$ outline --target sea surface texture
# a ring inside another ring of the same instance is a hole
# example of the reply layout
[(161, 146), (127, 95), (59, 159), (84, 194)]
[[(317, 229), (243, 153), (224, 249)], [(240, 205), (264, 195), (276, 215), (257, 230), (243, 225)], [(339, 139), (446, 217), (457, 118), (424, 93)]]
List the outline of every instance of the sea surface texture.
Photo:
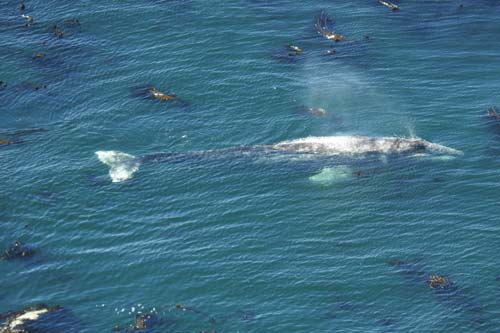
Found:
[[(487, 116), (488, 108), (500, 103), (500, 0), (399, 1), (400, 11), (393, 11), (374, 0), (331, 1), (259, 0), (204, 1), (146, 0), (99, 1), (31, 0), (20, 10), (21, 1), (0, 0), (0, 140), (0, 216), (0, 251), (19, 240), (36, 251), (33, 256), (0, 261), (0, 313), (40, 303), (63, 306), (74, 319), (64, 332), (98, 333), (131, 326), (137, 313), (151, 313), (158, 317), (150, 332), (498, 332), (500, 328), (500, 120)], [(312, 136), (418, 137), (457, 150), (463, 154), (361, 154), (330, 156), (268, 151), (269, 145)], [(314, 24), (324, 10), (328, 28), (347, 37), (337, 43), (318, 34)], [(432, 274), (448, 278), (446, 286), (431, 288), (428, 280)], [(155, 100), (149, 89), (153, 86), (164, 94), (177, 94), (174, 100)], [(289, 43), (302, 48), (302, 53), (287, 49)]]

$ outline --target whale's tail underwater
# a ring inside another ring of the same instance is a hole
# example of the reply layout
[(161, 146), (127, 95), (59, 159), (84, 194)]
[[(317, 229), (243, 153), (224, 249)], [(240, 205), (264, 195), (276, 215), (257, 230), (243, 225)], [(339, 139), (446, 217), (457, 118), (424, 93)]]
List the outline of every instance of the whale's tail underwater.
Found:
[(141, 159), (135, 156), (121, 152), (117, 151), (97, 151), (96, 154), (99, 160), (103, 163), (109, 167), (109, 174), (113, 182), (121, 182), (131, 178), (137, 170), (138, 171), (141, 164)]
[(237, 153), (259, 152), (265, 154), (271, 154), (276, 153), (315, 156), (359, 156), (372, 154), (387, 155), (415, 155), (420, 154), (443, 155), (463, 155), (461, 151), (418, 138), (380, 137), (350, 136), (330, 136), (326, 137), (310, 137), (280, 142), (273, 145), (265, 145), (198, 152), (186, 153), (157, 153), (140, 157), (117, 151), (99, 151), (95, 153), (100, 161), (109, 167), (109, 174), (113, 182), (120, 182), (130, 179), (139, 169), (142, 162), (167, 160), (175, 156), (182, 156), (186, 157), (193, 156), (203, 157), (216, 153), (222, 154), (230, 152)]

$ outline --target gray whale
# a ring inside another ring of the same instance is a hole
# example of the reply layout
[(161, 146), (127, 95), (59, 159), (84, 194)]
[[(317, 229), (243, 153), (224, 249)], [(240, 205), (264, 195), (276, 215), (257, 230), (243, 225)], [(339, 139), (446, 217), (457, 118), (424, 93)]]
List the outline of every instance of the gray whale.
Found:
[(393, 154), (416, 153), (423, 152), (435, 154), (446, 154), (457, 155), (462, 153), (457, 150), (418, 138), (379, 137), (351, 136), (329, 136), (327, 137), (311, 137), (281, 142), (270, 146), (270, 149), (299, 153), (330, 155), (346, 155), (367, 154), (371, 153), (378, 154)]
[[(341, 155), (346, 156), (356, 156), (370, 154), (390, 155), (417, 154), (462, 155), (461, 151), (418, 138), (380, 137), (354, 136), (329, 136), (325, 137), (310, 137), (280, 142), (276, 144), (238, 147), (233, 148), (189, 153), (183, 155), (198, 156), (227, 152), (246, 153), (274, 153), (331, 156)], [(113, 182), (121, 182), (131, 178), (143, 162), (164, 160), (184, 153), (159, 153), (151, 154), (140, 157), (117, 151), (97, 151), (95, 153), (100, 161), (109, 167), (109, 174)]]

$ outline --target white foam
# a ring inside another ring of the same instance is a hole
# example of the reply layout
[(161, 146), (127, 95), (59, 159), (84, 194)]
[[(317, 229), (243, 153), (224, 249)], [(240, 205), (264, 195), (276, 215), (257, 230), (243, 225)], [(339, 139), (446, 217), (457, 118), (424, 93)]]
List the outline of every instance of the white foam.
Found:
[(425, 158), (430, 156), (429, 154), (425, 153), (416, 153), (411, 155), (408, 157), (417, 158)]
[(448, 154), (441, 155), (421, 154), (414, 154), (409, 157), (413, 158), (422, 159), (432, 160), (430, 161), (445, 162), (454, 160), (458, 157), (455, 155), (446, 155)]
[(134, 173), (138, 171), (141, 164), (139, 159), (132, 155), (117, 151), (98, 151), (94, 154), (96, 154), (99, 160), (103, 163), (109, 166), (109, 174), (113, 182), (121, 182), (129, 179), (133, 177)]
[(352, 178), (353, 172), (349, 167), (345, 166), (337, 166), (333, 167), (325, 167), (318, 173), (309, 177), (309, 181), (323, 185), (329, 185)]
[(438, 161), (445, 162), (455, 160), (457, 157), (453, 155), (440, 155), (438, 156), (432, 156), (430, 159), (434, 161)]

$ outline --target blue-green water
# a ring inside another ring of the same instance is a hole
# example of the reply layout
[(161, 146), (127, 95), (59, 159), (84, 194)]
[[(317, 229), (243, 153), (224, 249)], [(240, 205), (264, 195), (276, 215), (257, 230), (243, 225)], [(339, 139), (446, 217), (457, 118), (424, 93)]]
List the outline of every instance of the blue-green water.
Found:
[[(27, 0), (25, 13), (35, 17), (35, 25), (26, 29), (18, 1), (0, 0), (0, 80), (8, 83), (0, 92), (0, 137), (23, 141), (18, 144), (0, 146), (0, 246), (5, 249), (18, 238), (38, 251), (31, 260), (0, 261), (0, 313), (42, 302), (70, 308), (81, 324), (73, 332), (108, 332), (115, 325), (131, 324), (137, 311), (154, 311), (167, 321), (154, 332), (339, 332), (495, 332), (500, 328), (500, 232), (497, 202), (500, 191), (500, 125), (486, 119), (486, 108), (499, 103), (500, 71), (500, 1), (464, 1), (461, 9), (456, 1), (401, 1), (401, 12), (392, 12), (375, 1), (159, 1), (148, 0), (102, 1)], [(381, 157), (345, 161), (247, 156), (219, 153), (214, 157), (181, 158), (163, 163), (144, 163), (131, 180), (112, 184), (107, 167), (98, 161), (95, 151), (116, 150), (140, 156), (161, 151), (184, 153), (274, 143), (312, 135), (417, 136), (464, 152), (456, 158)], [(334, 27), (349, 39), (335, 44), (316, 34), (314, 23), (322, 9), (335, 21)], [(157, 101), (134, 96), (132, 88), (149, 84), (178, 95), (185, 103)], [(429, 274), (442, 274), (455, 283), (453, 291), (434, 290), (425, 283)], [(298, 111), (303, 106), (325, 108), (329, 115), (322, 117)], [(296, 58), (287, 56), (286, 44), (299, 45), (305, 52)], [(48, 131), (14, 136), (12, 132), (28, 128), (44, 128)], [(66, 33), (58, 40), (50, 29), (57, 22)], [(176, 303), (197, 308), (199, 312), (175, 309)], [(62, 21), (77, 17), (81, 25), (73, 26)], [(337, 49), (336, 56), (324, 56), (326, 49)], [(47, 55), (42, 59), (32, 59), (40, 51)], [(34, 90), (32, 85), (48, 85), (45, 89)]]

